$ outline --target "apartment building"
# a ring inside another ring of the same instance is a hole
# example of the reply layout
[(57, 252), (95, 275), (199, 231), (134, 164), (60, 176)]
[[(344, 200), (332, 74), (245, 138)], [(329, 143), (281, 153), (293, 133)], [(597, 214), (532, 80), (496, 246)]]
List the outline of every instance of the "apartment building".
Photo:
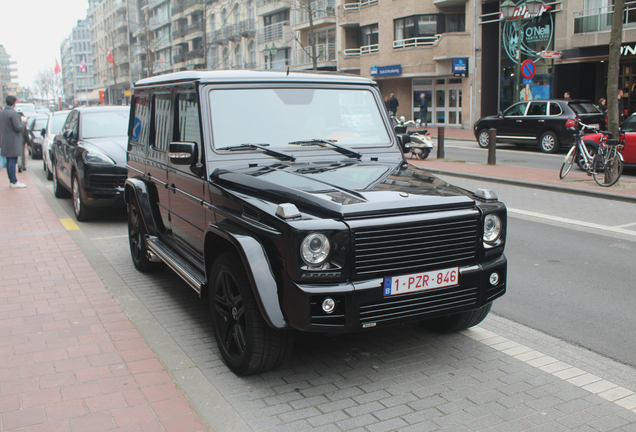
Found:
[(10, 58), (12, 57), (6, 52), (5, 47), (0, 43), (0, 93), (1, 97), (0, 104), (4, 105), (7, 96), (11, 95), (16, 96), (17, 83), (14, 83), (14, 80), (17, 80), (17, 68), (14, 66), (18, 63)]
[(70, 35), (61, 42), (60, 46), (62, 78), (63, 85), (64, 101), (67, 106), (95, 104), (99, 101), (99, 97), (93, 91), (94, 84), (92, 52), (90, 26), (89, 19), (78, 20)]

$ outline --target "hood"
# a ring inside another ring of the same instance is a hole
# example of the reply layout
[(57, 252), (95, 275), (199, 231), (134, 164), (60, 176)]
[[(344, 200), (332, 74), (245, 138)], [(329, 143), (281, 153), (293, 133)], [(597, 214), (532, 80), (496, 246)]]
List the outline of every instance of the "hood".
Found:
[(121, 136), (119, 137), (94, 138), (84, 139), (81, 141), (81, 145), (88, 150), (96, 150), (105, 154), (115, 161), (118, 166), (126, 167), (126, 155), (128, 140), (128, 136)]
[(455, 187), (436, 177), (426, 170), (401, 162), (396, 164), (378, 163), (347, 162), (327, 164), (280, 164), (252, 169), (226, 169), (213, 171), (210, 179), (220, 186), (270, 201), (276, 205), (282, 203), (294, 203), (301, 212), (317, 213), (326, 213), (334, 217), (359, 217), (382, 213), (402, 214), (412, 211), (471, 208), (475, 205), (471, 194), (462, 189)]

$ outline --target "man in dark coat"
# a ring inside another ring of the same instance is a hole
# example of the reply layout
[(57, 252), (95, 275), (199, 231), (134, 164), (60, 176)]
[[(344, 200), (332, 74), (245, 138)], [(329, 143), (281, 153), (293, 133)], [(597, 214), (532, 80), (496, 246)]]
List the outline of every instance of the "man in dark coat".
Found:
[(23, 188), (27, 186), (24, 183), (18, 182), (16, 175), (16, 167), (18, 158), (23, 152), (23, 138), (22, 131), (26, 126), (14, 108), (16, 101), (15, 96), (9, 96), (5, 99), (7, 105), (4, 110), (0, 111), (0, 143), (1, 155), (7, 157), (7, 172), (11, 188)]
[(390, 96), (389, 105), (389, 109), (393, 114), (393, 115), (397, 117), (397, 108), (398, 110), (399, 103), (397, 99), (394, 94), (395, 93), (391, 93)]
[(427, 117), (428, 109), (428, 102), (426, 98), (426, 94), (423, 92), (421, 93), (420, 94), (420, 110), (419, 117), (421, 121), (422, 124), (423, 122), (426, 128), (428, 125)]

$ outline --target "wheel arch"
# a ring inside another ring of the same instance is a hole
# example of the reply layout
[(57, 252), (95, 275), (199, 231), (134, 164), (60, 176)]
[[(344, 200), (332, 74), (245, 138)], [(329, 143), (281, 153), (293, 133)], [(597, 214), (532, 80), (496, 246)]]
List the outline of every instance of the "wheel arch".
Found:
[(141, 180), (133, 178), (128, 178), (125, 183), (124, 200), (127, 205), (134, 201), (136, 202), (140, 211), (144, 225), (148, 234), (158, 236), (160, 232), (154, 218), (150, 201), (150, 194), (148, 189), (146, 183)]
[(210, 224), (205, 234), (204, 247), (204, 260), (206, 264), (206, 278), (208, 283), (201, 295), (208, 295), (211, 283), (209, 271), (210, 266), (218, 256), (227, 251), (235, 251), (240, 257), (254, 293), (258, 306), (265, 321), (270, 327), (280, 329), (289, 327), (284, 317), (279, 301), (277, 283), (265, 250), (259, 240), (240, 228), (230, 224), (226, 221), (216, 224)]

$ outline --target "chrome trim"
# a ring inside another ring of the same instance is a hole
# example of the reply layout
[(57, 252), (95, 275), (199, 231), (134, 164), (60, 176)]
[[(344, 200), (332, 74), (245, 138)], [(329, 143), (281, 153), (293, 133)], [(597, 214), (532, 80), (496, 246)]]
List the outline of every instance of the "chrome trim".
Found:
[(509, 136), (497, 135), (497, 138), (512, 139), (521, 139), (534, 140), (537, 138), (533, 137), (515, 136)]
[(158, 243), (160, 242), (158, 238), (149, 236), (147, 240), (147, 248), (157, 255), (187, 283), (200, 295), (202, 288), (206, 281), (200, 279), (188, 269), (178, 263), (164, 251)]

